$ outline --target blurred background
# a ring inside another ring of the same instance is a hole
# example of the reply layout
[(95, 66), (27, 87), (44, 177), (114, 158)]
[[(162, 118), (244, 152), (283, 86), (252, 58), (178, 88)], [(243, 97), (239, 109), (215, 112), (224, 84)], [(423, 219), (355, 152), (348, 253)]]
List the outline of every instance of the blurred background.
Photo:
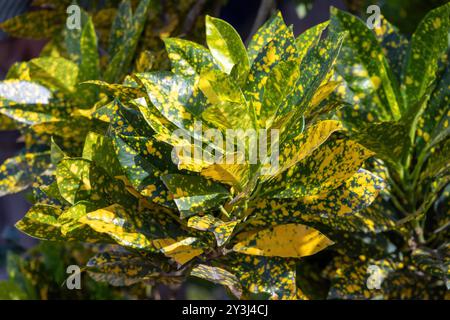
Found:
[[(414, 31), (418, 23), (428, 11), (447, 2), (440, 0), (401, 0), (377, 1), (355, 0), (287, 0), (283, 1), (265, 0), (216, 0), (214, 14), (234, 25), (244, 40), (248, 39), (273, 11), (278, 9), (282, 12), (287, 24), (292, 24), (296, 35), (315, 25), (328, 19), (330, 6), (334, 6), (360, 16), (364, 18), (368, 5), (375, 4), (380, 6), (382, 14), (408, 36)], [(0, 279), (5, 279), (7, 275), (5, 263), (8, 252), (21, 252), (37, 244), (37, 241), (18, 232), (14, 227), (14, 223), (21, 219), (29, 207), (26, 192), (15, 195), (0, 197)], [(14, 38), (0, 31), (0, 78), (3, 79), (12, 64), (19, 61), (26, 61), (38, 56), (47, 41), (43, 40), (20, 39)], [(0, 0), (0, 23), (8, 19), (33, 9), (33, 0)], [(23, 146), (19, 139), (18, 131), (2, 131), (0, 135), (0, 163), (20, 150)], [(103, 1), (77, 1), (81, 6), (88, 7), (95, 2), (97, 6), (102, 6)], [(209, 298), (222, 298), (224, 293), (217, 288), (217, 292), (208, 290)], [(201, 298), (202, 290), (198, 289), (192, 298)]]

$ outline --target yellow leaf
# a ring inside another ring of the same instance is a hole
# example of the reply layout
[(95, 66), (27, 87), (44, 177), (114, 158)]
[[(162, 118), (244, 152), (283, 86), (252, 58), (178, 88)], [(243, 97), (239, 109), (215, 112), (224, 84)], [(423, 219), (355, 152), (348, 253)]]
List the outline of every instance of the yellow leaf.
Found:
[(331, 81), (320, 87), (312, 99), (311, 104), (312, 108), (318, 105), (330, 95), (337, 87), (340, 83), (341, 82)]
[(206, 215), (201, 217), (197, 216), (191, 217), (188, 222), (188, 227), (190, 227), (202, 231), (206, 231), (213, 232), (216, 238), (218, 246), (225, 244), (232, 234), (236, 225), (240, 222), (240, 220), (225, 222), (219, 219), (218, 219), (211, 215)]
[(195, 257), (203, 253), (203, 250), (199, 248), (195, 248), (191, 245), (198, 240), (194, 237), (189, 237), (179, 241), (171, 238), (154, 240), (153, 245), (167, 256), (175, 260), (178, 264), (182, 265), (193, 259)]
[(283, 144), (281, 149), (279, 158), (280, 168), (271, 176), (275, 176), (289, 168), (308, 156), (328, 139), (332, 133), (343, 129), (341, 122), (334, 120), (324, 120), (308, 128), (297, 136)]
[(333, 244), (333, 242), (318, 231), (305, 225), (295, 224), (285, 224), (262, 230), (251, 235), (243, 241), (236, 244), (233, 249), (234, 251), (251, 255), (267, 256), (290, 257), (297, 258), (312, 255)]
[(219, 182), (230, 185), (241, 191), (248, 182), (249, 178), (249, 164), (214, 164), (205, 168), (201, 171), (201, 175)]

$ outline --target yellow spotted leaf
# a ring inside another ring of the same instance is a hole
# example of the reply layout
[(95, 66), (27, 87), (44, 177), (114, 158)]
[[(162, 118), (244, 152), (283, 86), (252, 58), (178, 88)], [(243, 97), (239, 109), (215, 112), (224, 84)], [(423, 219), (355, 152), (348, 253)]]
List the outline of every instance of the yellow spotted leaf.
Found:
[(305, 225), (295, 224), (286, 224), (272, 227), (252, 234), (244, 240), (236, 244), (233, 248), (234, 251), (246, 254), (262, 256), (292, 257), (297, 258), (312, 255), (333, 244), (333, 242), (318, 231)]

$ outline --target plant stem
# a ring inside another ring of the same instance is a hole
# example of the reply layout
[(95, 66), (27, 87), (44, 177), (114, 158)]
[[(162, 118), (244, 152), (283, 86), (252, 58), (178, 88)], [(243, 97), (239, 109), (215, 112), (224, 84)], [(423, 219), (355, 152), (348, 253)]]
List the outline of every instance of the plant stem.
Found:
[(418, 238), (418, 242), (421, 244), (424, 244), (426, 242), (424, 238), (423, 229), (420, 224), (418, 220), (417, 219), (414, 223), (414, 228)]
[(225, 208), (221, 205), (220, 206), (220, 210), (222, 214), (222, 217), (221, 215), (222, 220), (229, 221), (231, 219), (230, 215)]

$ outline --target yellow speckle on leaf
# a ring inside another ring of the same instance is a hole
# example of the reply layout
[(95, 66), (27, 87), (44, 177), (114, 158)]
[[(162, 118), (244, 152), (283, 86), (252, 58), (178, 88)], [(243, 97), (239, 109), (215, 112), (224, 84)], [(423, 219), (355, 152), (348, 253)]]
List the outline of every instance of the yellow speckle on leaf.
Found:
[(433, 20), (433, 26), (435, 29), (439, 29), (441, 26), (442, 25), (441, 20), (440, 18), (437, 18)]

